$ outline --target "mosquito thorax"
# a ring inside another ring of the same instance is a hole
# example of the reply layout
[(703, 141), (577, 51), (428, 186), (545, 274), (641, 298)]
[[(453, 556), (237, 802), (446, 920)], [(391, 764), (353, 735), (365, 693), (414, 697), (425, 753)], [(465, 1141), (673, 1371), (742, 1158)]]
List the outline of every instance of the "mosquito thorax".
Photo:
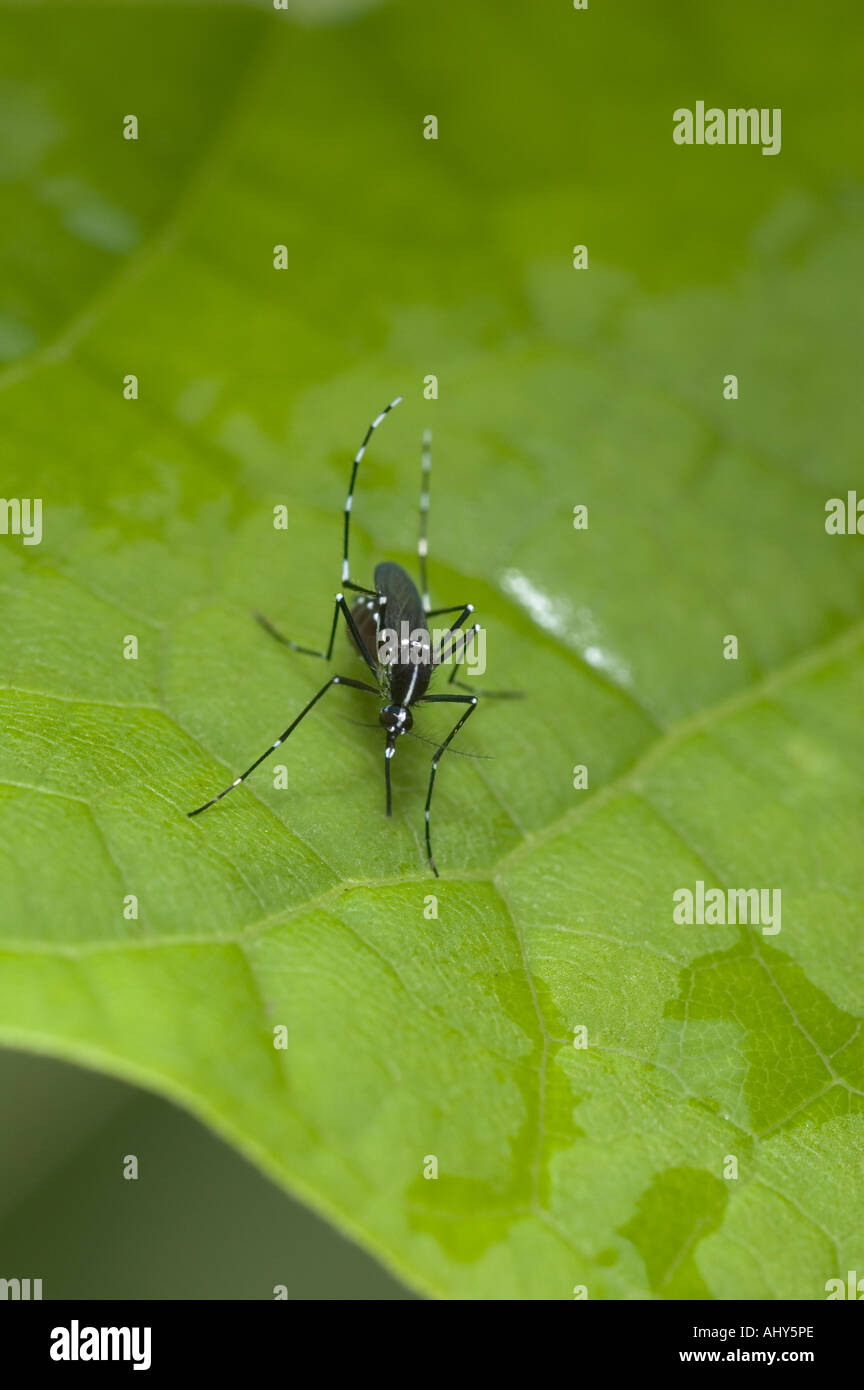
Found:
[(399, 735), (411, 729), (413, 724), (413, 717), (409, 709), (397, 704), (390, 704), (380, 709), (379, 720), (381, 725), (390, 735)]

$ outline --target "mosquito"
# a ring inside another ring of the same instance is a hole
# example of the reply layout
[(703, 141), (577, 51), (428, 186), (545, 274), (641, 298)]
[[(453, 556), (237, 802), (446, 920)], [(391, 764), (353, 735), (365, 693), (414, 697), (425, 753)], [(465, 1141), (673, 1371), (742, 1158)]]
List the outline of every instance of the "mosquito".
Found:
[[(372, 435), (403, 397), (397, 397), (370, 423), (353, 462), (344, 510), (341, 587), (335, 598), (329, 640), (325, 651), (307, 648), (282, 635), (263, 615), (255, 614), (257, 620), (272, 637), (292, 651), (330, 662), (341, 614), (353, 645), (368, 667), (373, 682), (333, 674), (282, 733), (240, 776), (221, 792), (187, 815), (194, 817), (209, 809), (243, 782), (270, 754), (280, 747), (330, 689), (339, 686), (359, 690), (379, 698), (379, 724), (386, 734), (384, 757), (386, 816), (392, 816), (391, 765), (400, 738), (412, 730), (414, 709), (421, 704), (453, 704), (465, 707), (432, 758), (425, 808), (425, 841), (429, 866), (435, 876), (439, 876), (431, 845), (431, 804), (440, 760), (478, 705), (478, 694), (429, 693), (430, 681), (437, 667), (455, 657), (448, 684), (469, 692), (471, 687), (456, 678), (466, 646), (481, 627), (463, 628), (475, 609), (469, 602), (433, 609), (430, 605), (427, 571), (431, 452), (431, 432), (424, 431), (421, 454), (421, 488), (419, 510), (418, 560), (420, 591), (402, 565), (387, 560), (374, 569), (374, 589), (359, 585), (350, 578), (349, 546), (352, 503), (358, 472)], [(410, 640), (400, 642), (388, 659), (382, 659), (381, 633), (386, 631), (411, 634)], [(430, 617), (453, 617), (433, 649), (428, 623)], [(490, 692), (486, 694), (509, 696), (520, 692)], [(349, 606), (344, 592), (356, 595)]]

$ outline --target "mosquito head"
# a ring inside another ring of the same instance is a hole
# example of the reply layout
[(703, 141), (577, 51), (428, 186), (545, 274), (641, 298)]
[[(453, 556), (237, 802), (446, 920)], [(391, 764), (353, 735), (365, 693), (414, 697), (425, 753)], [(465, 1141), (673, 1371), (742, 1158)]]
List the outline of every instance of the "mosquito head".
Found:
[(379, 722), (389, 735), (388, 744), (397, 736), (409, 731), (413, 724), (413, 716), (409, 710), (397, 704), (390, 704), (381, 709), (379, 715)]

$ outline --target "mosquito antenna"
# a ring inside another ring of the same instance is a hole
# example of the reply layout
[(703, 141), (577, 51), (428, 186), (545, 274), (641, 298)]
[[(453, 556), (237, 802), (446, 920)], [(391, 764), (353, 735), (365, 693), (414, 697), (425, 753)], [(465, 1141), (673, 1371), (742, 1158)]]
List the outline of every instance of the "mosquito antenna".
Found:
[[(461, 749), (451, 748), (449, 751), (457, 756), (477, 759), (482, 760), (494, 760), (494, 755), (483, 754)], [(434, 747), (438, 747), (438, 742), (427, 738), (411, 730), (405, 730), (406, 734), (411, 738), (415, 738), (428, 745)]]
[[(337, 715), (340, 721), (350, 723), (355, 726), (370, 729), (379, 730), (381, 726), (378, 721), (361, 721), (345, 715)], [(494, 760), (494, 755), (483, 754), (455, 748), (449, 749), (453, 755), (481, 760)], [(427, 738), (413, 730), (404, 730), (404, 734), (411, 738), (422, 742), (432, 747), (438, 747), (437, 741)]]

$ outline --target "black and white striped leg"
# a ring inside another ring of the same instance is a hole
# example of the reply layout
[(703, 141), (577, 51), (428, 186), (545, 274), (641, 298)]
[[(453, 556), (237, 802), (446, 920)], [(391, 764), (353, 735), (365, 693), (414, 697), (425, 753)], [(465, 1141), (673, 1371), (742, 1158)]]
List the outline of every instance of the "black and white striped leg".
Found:
[(444, 614), (459, 613), (463, 611), (470, 612), (474, 611), (473, 605), (460, 603), (458, 604), (434, 609), (425, 609), (425, 616), (430, 617), (439, 616)]
[(346, 602), (343, 593), (338, 593), (334, 601), (334, 610), (328, 645), (326, 651), (308, 649), (295, 643), (278, 632), (269, 621), (260, 614), (256, 613), (256, 619), (265, 630), (278, 641), (292, 650), (328, 661), (332, 656), (339, 616), (341, 612), (363, 658), (373, 673), (377, 675), (374, 655), (369, 652), (362, 639), (351, 611)]
[(477, 707), (478, 701), (477, 696), (445, 695), (425, 696), (421, 703), (461, 703), (469, 706), (460, 717), (443, 742), (437, 749), (432, 761), (430, 779), (425, 808), (425, 830), (427, 853), (429, 864), (435, 876), (439, 876), (432, 852), (430, 822), (431, 802), (438, 764), (441, 758), (455, 736)]
[(343, 587), (357, 589), (361, 592), (369, 593), (369, 590), (361, 589), (350, 582), (349, 553), (349, 539), (350, 519), (353, 496), (358, 470), (373, 432), (382, 422), (390, 411), (401, 402), (402, 397), (397, 397), (372, 421), (367, 430), (362, 443), (354, 459), (344, 511), (342, 581)]
[(448, 679), (448, 684), (463, 684), (456, 679), (457, 673), (460, 668), (460, 663), (464, 658), (466, 648), (473, 636), (476, 636), (480, 631), (480, 624), (476, 623), (464, 633), (465, 640), (455, 660), (451, 674)]
[(332, 686), (343, 685), (362, 690), (375, 695), (379, 693), (376, 687), (357, 680), (337, 675), (331, 678), (325, 684), (307, 704), (301, 712), (272, 745), (226, 788), (201, 806), (186, 815), (193, 817), (208, 809), (238, 786), (277, 748), (284, 742), (320, 699)]
[(428, 543), (428, 519), (430, 496), (431, 464), (431, 430), (426, 429), (423, 434), (421, 453), (421, 487), (419, 509), (418, 555), (421, 597), (424, 610), (428, 613), (430, 602), (427, 571)]
[(379, 602), (381, 596), (377, 594), (376, 590), (367, 588), (356, 584), (349, 580), (343, 584), (343, 588), (350, 590), (368, 597), (379, 599)]
[[(469, 603), (464, 605), (459, 612), (459, 615), (442, 636), (436, 659), (436, 663), (442, 663), (447, 661), (454, 651), (458, 650), (460, 654), (464, 651), (467, 634), (460, 631), (463, 623), (474, 611), (474, 605)], [(454, 607), (442, 612), (457, 611)], [(435, 612), (427, 616), (435, 616)]]
[[(457, 673), (461, 669), (459, 663), (464, 657), (465, 647), (463, 647), (448, 679), (447, 684), (456, 686), (461, 689), (475, 693), (481, 698), (500, 699), (512, 699), (523, 698), (525, 692), (514, 690), (494, 690), (478, 689), (471, 684), (457, 678)], [(466, 647), (469, 643), (472, 633), (477, 634), (480, 630), (480, 624), (475, 624), (466, 634)]]
[(448, 685), (456, 684), (465, 689), (471, 690), (471, 687), (456, 678), (460, 667), (460, 663), (464, 658), (466, 648), (472, 637), (479, 633), (480, 629), (480, 623), (475, 623), (464, 635), (464, 641), (461, 648), (456, 657), (451, 674), (448, 679)]

